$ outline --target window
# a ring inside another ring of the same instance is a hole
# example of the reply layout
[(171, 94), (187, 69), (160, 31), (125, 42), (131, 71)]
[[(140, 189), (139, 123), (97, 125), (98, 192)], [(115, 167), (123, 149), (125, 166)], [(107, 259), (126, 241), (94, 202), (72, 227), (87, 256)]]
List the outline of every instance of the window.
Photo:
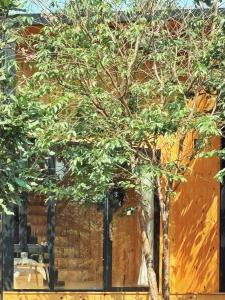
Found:
[(47, 207), (44, 202), (44, 199), (36, 195), (30, 195), (28, 199), (24, 199), (23, 203), (15, 209), (14, 224), (15, 231), (14, 236), (14, 250), (13, 273), (13, 289), (48, 289), (49, 281), (48, 256), (48, 252), (46, 247), (47, 243)]
[(139, 223), (138, 213), (130, 214), (125, 214), (130, 207), (134, 207), (136, 205), (135, 194), (131, 192), (125, 195), (124, 203), (122, 207), (113, 212), (112, 223), (112, 286), (117, 287), (135, 287), (144, 284), (140, 282), (139, 274), (140, 274), (142, 259), (142, 245), (140, 228)]
[(56, 205), (56, 225), (55, 229), (56, 233), (55, 238), (55, 267), (57, 271), (57, 280), (55, 284), (55, 288), (74, 289), (90, 289), (103, 288), (103, 211), (98, 209), (95, 205), (86, 206), (71, 202), (61, 202)]
[[(14, 216), (4, 216), (3, 221), (3, 290), (22, 289), (36, 290), (43, 289), (47, 291), (60, 290), (93, 290), (106, 291), (129, 290), (147, 290), (146, 272), (142, 255), (142, 244), (137, 212), (133, 214), (126, 213), (130, 207), (135, 207), (137, 199), (134, 193), (130, 192), (124, 196), (122, 190), (114, 190), (105, 200), (103, 205), (82, 205), (75, 202), (65, 201), (45, 203), (44, 199), (37, 195), (23, 195), (23, 200), (19, 208), (16, 208)], [(155, 228), (155, 242), (159, 234), (159, 214), (156, 210), (155, 220), (158, 224)], [(58, 164), (51, 160), (51, 175)], [(155, 243), (155, 254), (157, 254), (159, 243)], [(156, 269), (158, 263), (156, 258)]]

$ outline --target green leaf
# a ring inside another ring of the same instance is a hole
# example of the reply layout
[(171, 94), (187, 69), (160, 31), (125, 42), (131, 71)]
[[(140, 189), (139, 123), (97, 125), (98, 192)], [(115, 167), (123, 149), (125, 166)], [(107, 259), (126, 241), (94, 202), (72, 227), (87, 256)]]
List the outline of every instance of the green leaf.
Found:
[(31, 187), (27, 182), (20, 178), (16, 178), (15, 181), (19, 187), (20, 186), (22, 188), (23, 188), (29, 191), (32, 189)]
[(4, 200), (2, 199), (0, 199), (0, 205), (1, 211), (2, 211), (7, 215), (14, 215), (14, 213), (8, 209), (8, 207), (4, 204)]
[(14, 186), (10, 183), (7, 183), (8, 187), (9, 187), (9, 191), (14, 192), (15, 190)]

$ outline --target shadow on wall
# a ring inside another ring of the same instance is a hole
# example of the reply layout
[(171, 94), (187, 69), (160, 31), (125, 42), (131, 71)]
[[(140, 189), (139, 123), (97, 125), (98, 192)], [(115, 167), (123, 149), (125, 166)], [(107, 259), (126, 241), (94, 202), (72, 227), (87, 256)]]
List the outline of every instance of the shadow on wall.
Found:
[[(171, 209), (171, 225), (170, 229), (171, 243), (171, 270), (172, 292), (177, 293), (190, 293), (195, 292), (202, 293), (219, 292), (219, 220), (220, 198), (220, 184), (214, 178), (220, 167), (220, 161), (216, 158), (199, 159), (194, 162), (187, 182), (180, 185), (178, 189), (178, 195), (176, 201), (173, 202)], [(219, 147), (219, 140), (214, 141), (215, 146)]]

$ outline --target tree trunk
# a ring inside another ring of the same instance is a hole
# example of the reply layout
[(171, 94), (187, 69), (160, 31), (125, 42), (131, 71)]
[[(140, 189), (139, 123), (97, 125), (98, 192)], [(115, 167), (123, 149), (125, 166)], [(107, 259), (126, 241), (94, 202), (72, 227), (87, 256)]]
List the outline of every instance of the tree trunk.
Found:
[(167, 211), (163, 213), (162, 218), (163, 241), (163, 245), (162, 264), (162, 292), (163, 300), (169, 300), (170, 298), (170, 262), (169, 243), (169, 212)]
[[(160, 178), (157, 178), (157, 185), (159, 201), (160, 210), (162, 223), (162, 235), (163, 233), (162, 240), (163, 245), (162, 254), (162, 299), (165, 300), (170, 300), (170, 262), (169, 243), (169, 224), (170, 202), (170, 196), (168, 195), (164, 195), (162, 191), (162, 187), (166, 184), (161, 182)], [(166, 187), (164, 191), (172, 190), (172, 185), (170, 182)]]
[(151, 300), (158, 300), (158, 291), (156, 275), (154, 268), (153, 261), (153, 255), (152, 251), (151, 242), (148, 237), (148, 233), (147, 235), (145, 220), (144, 211), (142, 210), (140, 214), (140, 221), (141, 231), (143, 246), (143, 252), (145, 259), (147, 269), (148, 281)]

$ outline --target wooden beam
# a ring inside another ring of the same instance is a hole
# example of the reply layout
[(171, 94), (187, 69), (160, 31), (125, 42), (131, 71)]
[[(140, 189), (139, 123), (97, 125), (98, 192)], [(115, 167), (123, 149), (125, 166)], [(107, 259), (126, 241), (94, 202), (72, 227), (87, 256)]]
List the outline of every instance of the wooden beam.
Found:
[[(4, 296), (4, 300), (81, 300), (79, 299), (86, 300), (121, 300), (119, 299), (128, 300), (149, 300), (149, 293), (140, 293), (136, 292), (132, 293), (98, 293), (94, 292), (90, 293), (85, 293), (63, 292), (19, 292), (5, 292), (3, 296)], [(214, 293), (216, 294), (176, 294), (171, 295), (171, 300), (225, 300), (225, 294)]]

